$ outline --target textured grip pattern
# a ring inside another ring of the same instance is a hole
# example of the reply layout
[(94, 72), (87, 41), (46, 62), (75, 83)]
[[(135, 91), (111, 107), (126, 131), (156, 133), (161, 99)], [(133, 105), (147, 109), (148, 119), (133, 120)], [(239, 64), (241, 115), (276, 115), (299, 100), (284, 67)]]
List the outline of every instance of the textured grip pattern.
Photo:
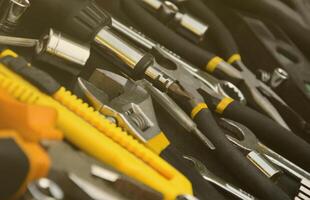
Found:
[(66, 91), (65, 88), (61, 88), (54, 96), (54, 98), (66, 107), (72, 111), (77, 114), (104, 134), (125, 148), (130, 152), (134, 154), (153, 168), (161, 174), (168, 179), (172, 179), (174, 177), (174, 173), (168, 165), (163, 165), (163, 162), (149, 150), (131, 136), (105, 118), (98, 112), (93, 110), (95, 108), (90, 107), (80, 99), (79, 99), (74, 95), (72, 95), (70, 91)]
[(62, 26), (63, 31), (66, 32), (71, 35), (77, 37), (81, 40), (85, 42), (90, 42), (94, 39), (97, 34), (104, 26), (108, 26), (111, 25), (111, 18), (107, 12), (98, 6), (96, 2), (91, 0), (86, 6), (81, 9), (71, 17), (67, 18), (67, 20)]

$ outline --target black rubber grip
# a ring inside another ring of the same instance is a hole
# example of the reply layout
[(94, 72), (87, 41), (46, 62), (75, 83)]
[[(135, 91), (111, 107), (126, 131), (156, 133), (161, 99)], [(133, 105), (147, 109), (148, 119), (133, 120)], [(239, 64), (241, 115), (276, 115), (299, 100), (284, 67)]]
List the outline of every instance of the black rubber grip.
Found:
[(0, 187), (0, 199), (8, 199), (12, 198), (15, 193), (17, 193), (24, 182), (25, 181), (30, 169), (30, 164), (27, 156), (13, 139), (9, 138), (6, 139), (1, 137), (0, 142), (0, 158), (1, 162), (0, 167), (0, 178), (1, 182)]
[(225, 60), (227, 60), (234, 54), (238, 54), (239, 52), (238, 47), (234, 39), (231, 34), (227, 28), (223, 23), (216, 15), (213, 11), (206, 6), (201, 0), (192, 0), (188, 1), (185, 1), (184, 4), (190, 11), (196, 15), (210, 26), (209, 30), (208, 31), (213, 40), (215, 40), (221, 51), (222, 55)]
[(300, 181), (298, 181), (286, 175), (283, 175), (277, 178), (279, 179), (276, 180), (276, 184), (284, 191), (293, 199), (299, 193)]
[(97, 4), (95, 0), (33, 0), (30, 12), (35, 13), (40, 13), (39, 17), (48, 17), (48, 22), (51, 27), (55, 28), (60, 31), (72, 36), (84, 42), (91, 42), (99, 31), (105, 26), (109, 26), (111, 23), (111, 18), (109, 14)]
[(274, 200), (278, 199), (279, 200), (290, 199), (286, 194), (269, 179), (256, 168), (235, 148), (231, 142), (229, 142), (224, 133), (217, 124), (212, 115), (210, 110), (204, 109), (197, 114), (194, 120), (197, 124), (199, 129), (204, 133), (206, 133), (206, 135), (216, 147), (215, 152), (222, 164), (237, 178), (250, 190), (253, 194), (262, 199)]
[(250, 108), (239, 103), (235, 101), (228, 106), (224, 111), (223, 114), (224, 117), (234, 120), (240, 123), (244, 124), (254, 132), (260, 140), (277, 152), (278, 152), (301, 167), (307, 170), (310, 169), (310, 144), (309, 144), (298, 136), (284, 128), (279, 125), (267, 117)]
[(310, 29), (307, 23), (300, 19), (298, 15), (299, 14), (295, 15), (294, 11), (292, 12), (291, 8), (278, 0), (246, 0), (220, 0), (223, 2), (237, 8), (248, 11), (259, 16), (264, 19), (271, 20), (282, 28), (288, 33), (291, 38), (298, 46), (301, 49), (309, 55), (310, 55), (310, 38), (308, 37), (310, 34)]
[(22, 57), (14, 58), (9, 56), (4, 58), (3, 57), (2, 61), (7, 67), (15, 72), (36, 86), (43, 92), (48, 93), (46, 94), (52, 95), (57, 91), (60, 89), (61, 85), (52, 77), (47, 73), (37, 68), (32, 67), (28, 66), (28, 62), (23, 58)]
[(141, 30), (161, 44), (174, 51), (181, 56), (189, 60), (195, 64), (200, 67), (204, 67), (211, 59), (215, 57), (215, 55), (209, 52), (202, 49), (180, 36), (176, 33), (167, 27), (145, 10), (134, 0), (130, 1), (126, 0), (122, 0), (122, 6), (125, 11), (130, 18), (139, 26)]
[(188, 178), (191, 181), (194, 193), (195, 196), (199, 199), (208, 199), (225, 200), (225, 197), (218, 192), (211, 183), (210, 183), (206, 180), (203, 179), (203, 178), (193, 166), (191, 162), (185, 160), (180, 152), (171, 146), (170, 146), (164, 150), (160, 155), (161, 157), (172, 165)]

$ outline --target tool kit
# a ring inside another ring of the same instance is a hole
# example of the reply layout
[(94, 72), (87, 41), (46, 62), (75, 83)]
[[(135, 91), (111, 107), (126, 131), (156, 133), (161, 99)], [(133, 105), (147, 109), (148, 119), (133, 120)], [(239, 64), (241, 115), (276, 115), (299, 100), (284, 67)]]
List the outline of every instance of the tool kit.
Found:
[(239, 200), (310, 200), (310, 0), (42, 0), (0, 0), (0, 189), (0, 200)]

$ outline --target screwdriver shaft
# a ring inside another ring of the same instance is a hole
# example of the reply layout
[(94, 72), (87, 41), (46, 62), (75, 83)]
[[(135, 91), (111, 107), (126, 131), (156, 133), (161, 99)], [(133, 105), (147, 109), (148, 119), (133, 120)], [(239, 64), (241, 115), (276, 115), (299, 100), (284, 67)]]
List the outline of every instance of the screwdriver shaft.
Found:
[(35, 47), (38, 43), (39, 45), (39, 40), (35, 39), (31, 39), (16, 37), (6, 36), (0, 35), (0, 44), (5, 45), (15, 46), (24, 47)]

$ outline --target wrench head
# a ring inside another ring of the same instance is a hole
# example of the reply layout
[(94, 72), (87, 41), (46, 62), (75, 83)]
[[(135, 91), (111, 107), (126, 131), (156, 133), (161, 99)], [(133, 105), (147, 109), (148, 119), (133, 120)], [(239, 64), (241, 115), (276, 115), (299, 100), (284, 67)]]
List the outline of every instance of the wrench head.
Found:
[(240, 135), (241, 137), (241, 139), (237, 138), (237, 136), (226, 135), (227, 138), (234, 144), (240, 148), (249, 152), (255, 150), (259, 143), (259, 141), (253, 132), (247, 127), (242, 124), (239, 123), (225, 118), (222, 118), (220, 122), (220, 126), (225, 129), (233, 133), (234, 133), (238, 132), (239, 133), (234, 135)]

